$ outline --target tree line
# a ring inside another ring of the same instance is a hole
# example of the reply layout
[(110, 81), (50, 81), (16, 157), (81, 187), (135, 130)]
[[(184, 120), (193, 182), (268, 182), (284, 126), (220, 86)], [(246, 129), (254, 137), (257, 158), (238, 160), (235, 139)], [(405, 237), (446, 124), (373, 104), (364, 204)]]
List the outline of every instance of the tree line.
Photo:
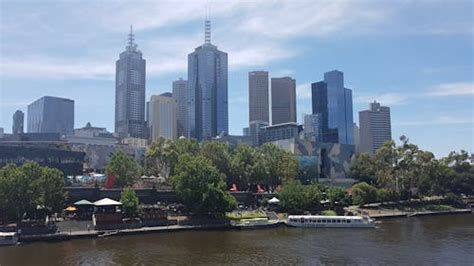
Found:
[(353, 187), (352, 194), (356, 204), (360, 204), (378, 201), (391, 201), (404, 200), (426, 196), (469, 195), (474, 195), (474, 167), (469, 161), (469, 155), (466, 151), (452, 152), (446, 157), (437, 160), (431, 152), (420, 149), (417, 145), (410, 143), (408, 138), (400, 136), (401, 144), (397, 146), (394, 141), (389, 141), (376, 151), (375, 155), (371, 157), (367, 154), (360, 154), (352, 164), (351, 171), (351, 177), (360, 182)]

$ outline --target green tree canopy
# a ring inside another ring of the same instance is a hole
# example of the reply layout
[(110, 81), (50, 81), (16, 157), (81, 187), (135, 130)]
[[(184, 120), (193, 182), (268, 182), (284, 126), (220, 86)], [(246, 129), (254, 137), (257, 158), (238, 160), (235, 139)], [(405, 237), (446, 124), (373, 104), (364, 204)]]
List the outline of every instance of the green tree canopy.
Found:
[(139, 199), (136, 194), (132, 187), (126, 187), (122, 192), (120, 201), (123, 205), (122, 206), (124, 214), (125, 217), (130, 218), (138, 217), (139, 215)]
[(106, 168), (107, 175), (114, 175), (116, 178), (116, 186), (121, 187), (130, 186), (134, 184), (136, 179), (140, 176), (140, 167), (133, 158), (124, 152), (119, 150), (119, 151), (113, 154), (111, 159)]
[(176, 165), (175, 173), (171, 178), (172, 185), (178, 196), (183, 202), (189, 210), (201, 215), (222, 216), (225, 212), (233, 210), (236, 206), (236, 200), (226, 190), (225, 179), (224, 175), (217, 170), (208, 159), (204, 158), (202, 155), (192, 156), (187, 153), (179, 157), (179, 164)]
[(310, 211), (315, 212), (321, 210), (321, 203), (320, 203), (323, 198), (321, 189), (319, 185), (315, 184), (307, 185), (303, 185), (298, 181), (293, 180), (285, 183), (279, 195), (280, 202), (280, 206), (282, 210), (292, 214), (297, 214), (301, 213), (305, 211)]
[(11, 164), (0, 169), (0, 208), (6, 209), (8, 218), (20, 221), (24, 214), (31, 215), (36, 211), (37, 206), (42, 206), (50, 213), (62, 211), (67, 194), (63, 191), (64, 181), (63, 173), (58, 170), (40, 166), (34, 162), (26, 162), (20, 167)]
[(360, 206), (364, 204), (375, 202), (377, 198), (377, 189), (372, 186), (364, 182), (363, 182), (355, 184), (352, 188), (352, 202), (355, 204)]

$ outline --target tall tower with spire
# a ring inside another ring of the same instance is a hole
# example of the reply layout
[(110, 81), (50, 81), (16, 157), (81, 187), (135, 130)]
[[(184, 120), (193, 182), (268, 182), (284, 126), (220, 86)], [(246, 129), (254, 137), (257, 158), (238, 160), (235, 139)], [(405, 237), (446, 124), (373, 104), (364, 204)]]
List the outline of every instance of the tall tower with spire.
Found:
[(204, 43), (188, 55), (188, 113), (187, 136), (201, 140), (209, 139), (220, 134), (228, 134), (228, 64), (227, 53), (218, 50), (216, 46), (211, 43), (211, 23), (209, 18), (207, 17), (204, 24), (205, 28)]
[(143, 58), (142, 53), (135, 42), (135, 37), (131, 24), (126, 49), (120, 55), (119, 60), (116, 61), (116, 74), (115, 81), (116, 85), (115, 96), (115, 132), (121, 137), (148, 138), (148, 133), (145, 121), (145, 92), (146, 70), (146, 62)]

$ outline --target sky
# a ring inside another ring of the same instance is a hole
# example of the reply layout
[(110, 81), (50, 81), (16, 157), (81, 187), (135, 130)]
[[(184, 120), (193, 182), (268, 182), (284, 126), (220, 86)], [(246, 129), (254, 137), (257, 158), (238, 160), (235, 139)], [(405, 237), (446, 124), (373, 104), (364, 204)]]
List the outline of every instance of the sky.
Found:
[(368, 0), (256, 1), (156, 1), (70, 0), (66, 1), (0, 0), (0, 125), (7, 133), (11, 131), (13, 113), (18, 109), (26, 113), (28, 104), (45, 95), (69, 98), (75, 100), (75, 128), (82, 127), (88, 122), (114, 131), (115, 62), (125, 47), (130, 25), (133, 24), (137, 44), (147, 62), (146, 87), (147, 100), (154, 94), (171, 91), (172, 81), (182, 77), (187, 79), (187, 55), (204, 42), (204, 19), (208, 5), (212, 24), (212, 43), (229, 55), (229, 129), (231, 134), (240, 135), (248, 123), (248, 71), (268, 70), (271, 77), (291, 76), (296, 79), (298, 121), (302, 121), (302, 114), (311, 112), (311, 98), (310, 83), (322, 80), (325, 72), (336, 69), (344, 72), (345, 86), (353, 90), (354, 120), (358, 125), (358, 112), (368, 108), (368, 103), (375, 100), (391, 108), (393, 139), (405, 135), (420, 148), (434, 152), (437, 157), (445, 156), (452, 150), (474, 151), (474, 1), (467, 0), (373, 1)]

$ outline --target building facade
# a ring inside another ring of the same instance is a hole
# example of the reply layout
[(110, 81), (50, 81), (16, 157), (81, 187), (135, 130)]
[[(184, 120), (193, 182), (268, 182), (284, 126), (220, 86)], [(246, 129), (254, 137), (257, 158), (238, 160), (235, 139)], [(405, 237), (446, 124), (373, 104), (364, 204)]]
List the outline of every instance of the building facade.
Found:
[(131, 28), (128, 40), (128, 44), (125, 51), (120, 54), (120, 58), (116, 62), (116, 74), (115, 81), (116, 85), (115, 96), (115, 131), (121, 138), (126, 137), (143, 138), (147, 138), (147, 132), (145, 120), (145, 92), (146, 70), (146, 62), (142, 55), (141, 51), (137, 49), (137, 45), (134, 41), (134, 35)]
[(13, 116), (12, 133), (13, 134), (20, 134), (24, 133), (24, 114), (21, 110), (17, 110), (14, 114)]
[(177, 102), (171, 93), (164, 93), (159, 95), (153, 95), (147, 105), (148, 114), (147, 115), (147, 123), (149, 127), (150, 140), (153, 141), (160, 137), (163, 137), (167, 139), (177, 139)]
[(188, 123), (189, 127), (187, 136), (199, 140), (210, 139), (220, 134), (228, 134), (228, 64), (227, 53), (218, 50), (216, 45), (211, 44), (210, 33), (210, 21), (206, 20), (205, 25), (206, 32), (205, 37), (205, 43), (195, 49), (196, 50), (188, 55), (188, 99), (189, 103), (188, 108)]
[(324, 73), (324, 81), (318, 82), (312, 84), (312, 102), (313, 114), (321, 114), (322, 124), (322, 142), (347, 144), (354, 145), (353, 126), (352, 93), (352, 90), (344, 88), (344, 81), (343, 72), (335, 70)]
[(269, 122), (269, 79), (267, 71), (254, 71), (248, 73), (249, 91), (249, 124), (253, 121), (258, 121)]
[(187, 84), (187, 80), (180, 79), (173, 82), (172, 87), (172, 94), (176, 101), (177, 105), (177, 133), (178, 137), (182, 136), (186, 136), (188, 125), (187, 120), (188, 114), (187, 107), (188, 103), (187, 98), (187, 91), (188, 89)]
[(297, 123), (296, 116), (296, 80), (289, 77), (283, 77), (281, 78), (271, 78), (271, 99), (272, 121), (272, 125), (275, 125), (285, 123)]
[(304, 115), (304, 121), (303, 125), (304, 129), (304, 138), (311, 141), (320, 142), (322, 141), (322, 114), (318, 113), (314, 114), (308, 114)]
[(256, 120), (257, 121), (251, 121), (249, 127), (249, 133), (251, 140), (251, 142), (253, 146), (257, 146), (263, 143), (263, 139), (262, 132), (263, 132), (262, 128), (269, 126), (269, 124), (268, 122)]
[(260, 144), (279, 140), (290, 139), (298, 138), (302, 130), (302, 126), (292, 122), (290, 123), (286, 123), (275, 125), (267, 126), (260, 129)]
[(28, 104), (27, 129), (29, 133), (57, 133), (64, 135), (73, 134), (74, 128), (74, 100), (49, 96), (44, 96), (29, 105)]
[(359, 112), (360, 138), (360, 153), (367, 153), (371, 155), (375, 154), (376, 150), (383, 146), (384, 142), (387, 141), (392, 140), (391, 131), (391, 123), (390, 108), (385, 106), (381, 106), (380, 103), (374, 101), (373, 103), (370, 103), (370, 109)]

